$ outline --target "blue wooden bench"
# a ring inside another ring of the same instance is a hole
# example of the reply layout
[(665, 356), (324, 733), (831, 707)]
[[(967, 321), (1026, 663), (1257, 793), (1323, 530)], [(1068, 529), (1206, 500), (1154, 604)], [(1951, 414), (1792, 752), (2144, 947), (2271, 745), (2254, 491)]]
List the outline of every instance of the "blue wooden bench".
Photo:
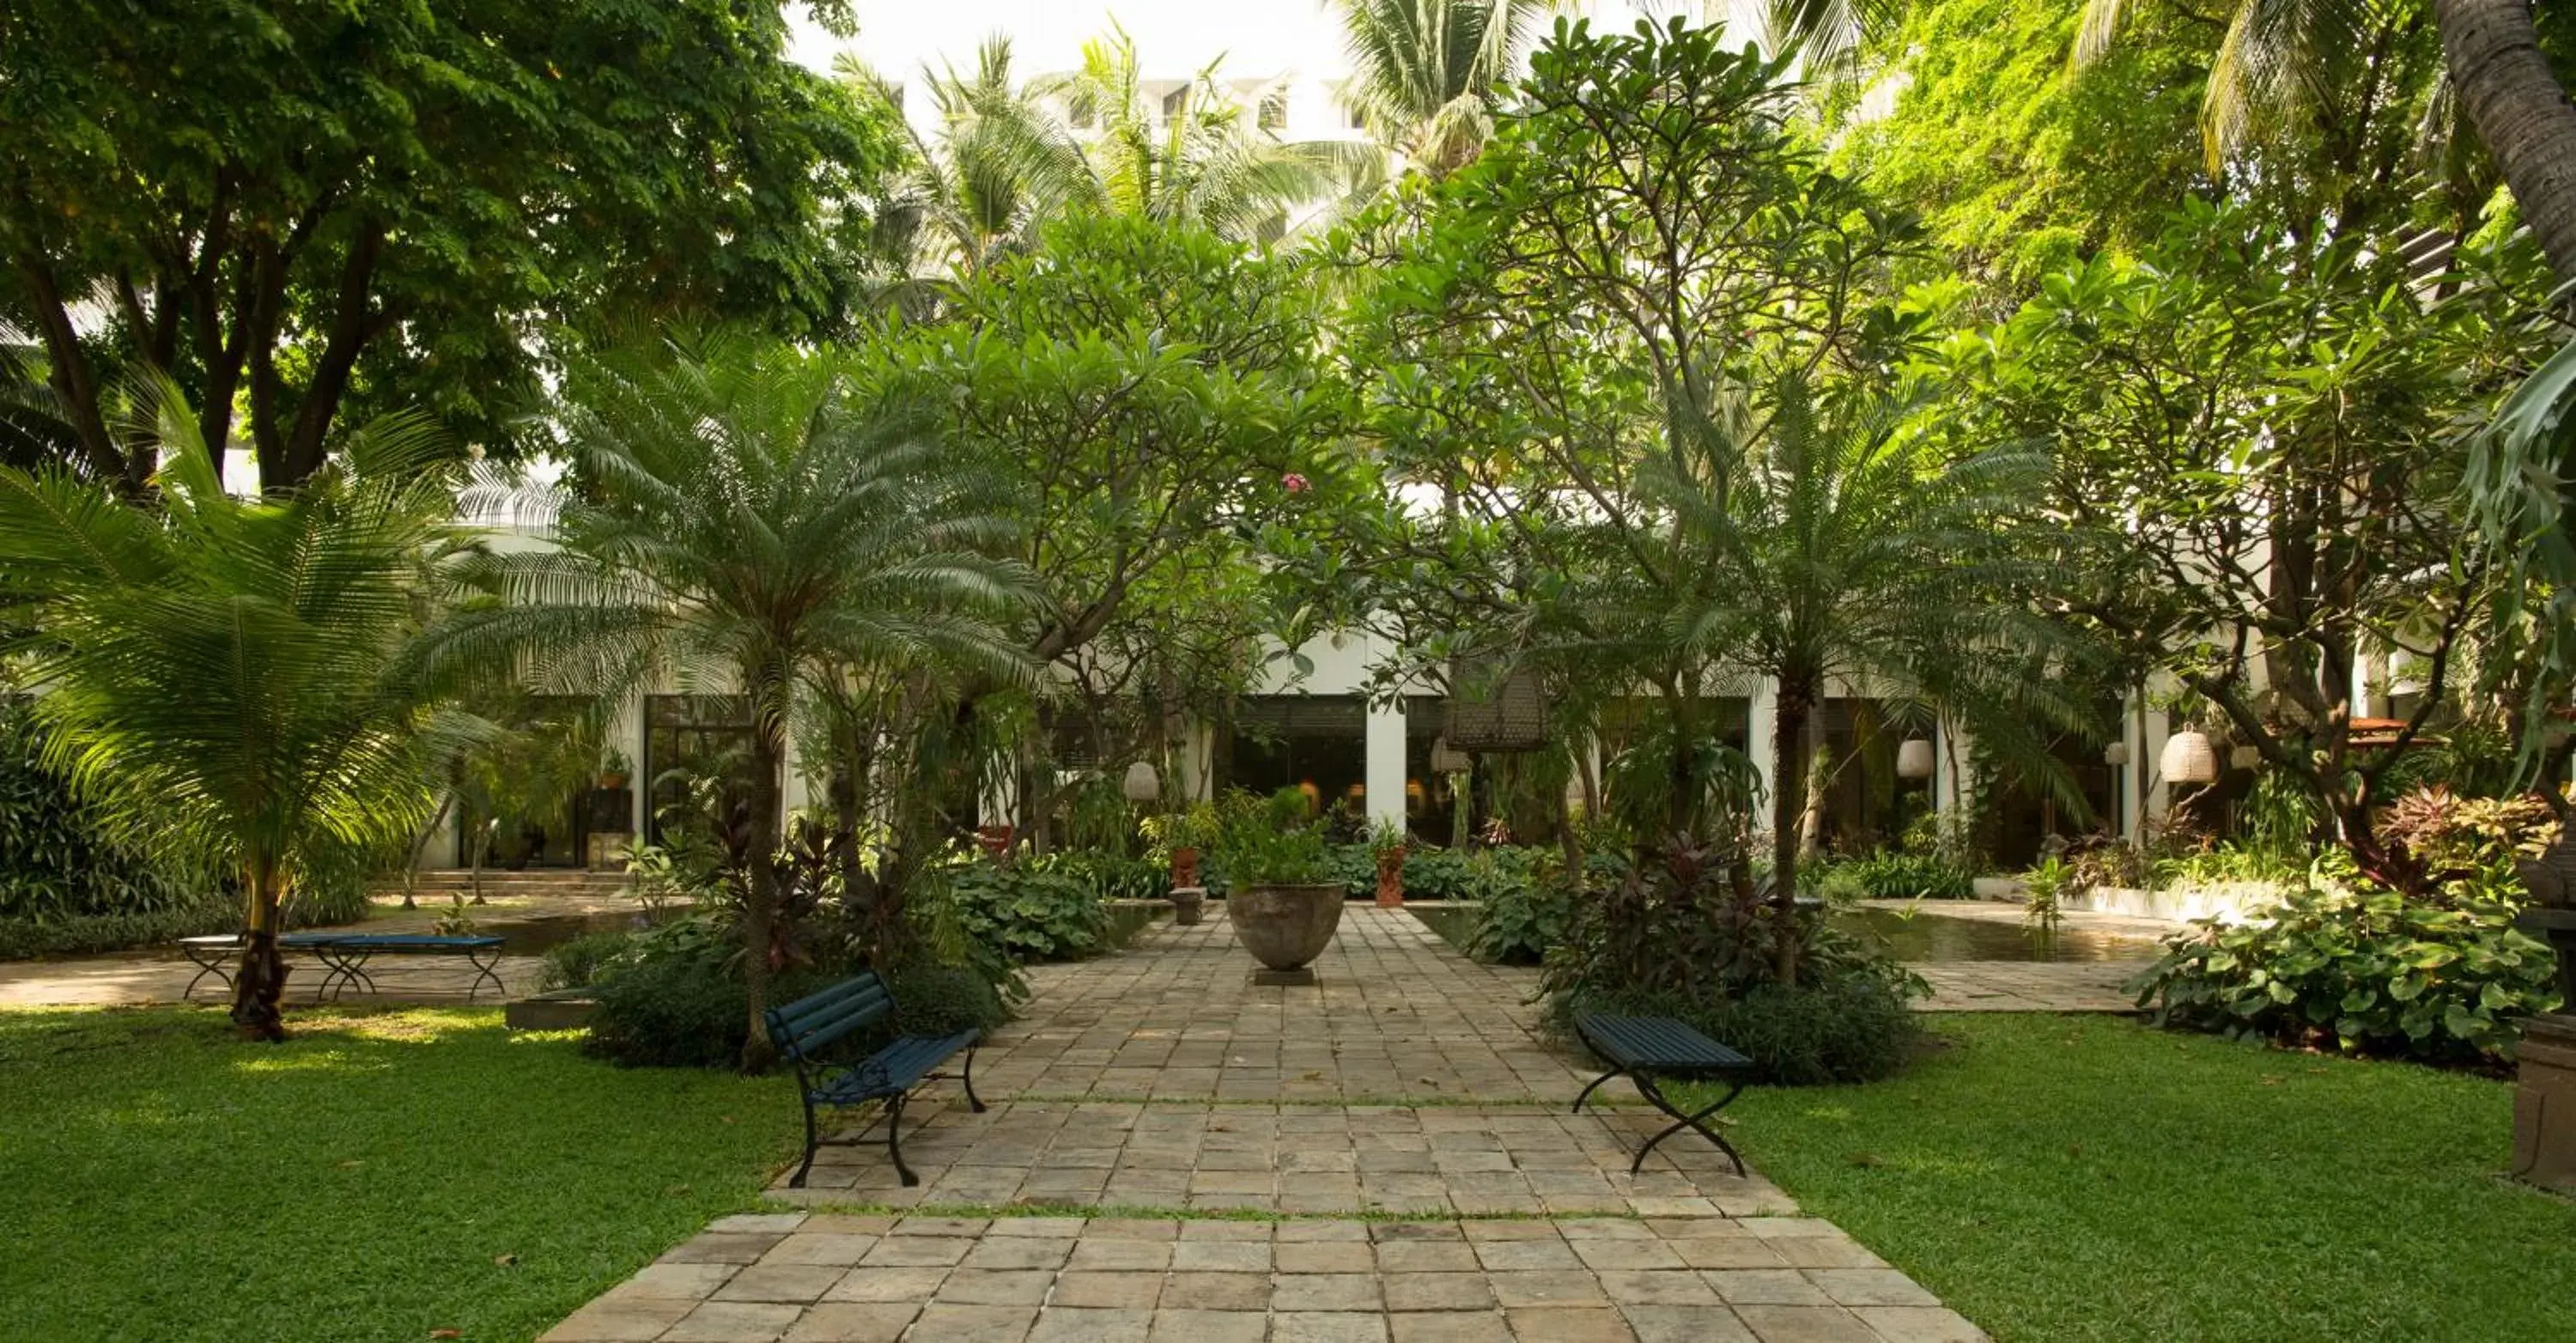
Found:
[[(848, 1108), (881, 1101), (884, 1138), (903, 1185), (915, 1186), (919, 1180), (902, 1158), (899, 1145), (900, 1120), (907, 1095), (923, 1083), (953, 1076), (932, 1070), (962, 1050), (966, 1058), (960, 1079), (973, 1112), (987, 1110), (972, 1088), (972, 1061), (982, 1032), (971, 1028), (946, 1037), (900, 1036), (857, 1065), (824, 1063), (819, 1054), (844, 1038), (893, 1016), (896, 1004), (879, 975), (864, 972), (797, 1001), (765, 1011), (764, 1018), (772, 1044), (793, 1063), (804, 1108), (806, 1139), (803, 1159), (789, 1186), (803, 1188), (822, 1138), (818, 1134), (817, 1107)], [(857, 1134), (827, 1141), (854, 1144), (870, 1141), (864, 1128)]]
[[(1676, 1019), (1581, 1013), (1575, 1023), (1579, 1038), (1611, 1068), (1579, 1092), (1572, 1108), (1578, 1112), (1594, 1090), (1615, 1077), (1627, 1075), (1649, 1102), (1675, 1121), (1649, 1139), (1631, 1162), (1633, 1176), (1656, 1145), (1687, 1127), (1705, 1136), (1732, 1160), (1739, 1177), (1747, 1173), (1739, 1152), (1704, 1122), (1739, 1096), (1752, 1060)], [(1661, 1090), (1663, 1080), (1728, 1080), (1734, 1084), (1720, 1100), (1695, 1112), (1682, 1111)]]

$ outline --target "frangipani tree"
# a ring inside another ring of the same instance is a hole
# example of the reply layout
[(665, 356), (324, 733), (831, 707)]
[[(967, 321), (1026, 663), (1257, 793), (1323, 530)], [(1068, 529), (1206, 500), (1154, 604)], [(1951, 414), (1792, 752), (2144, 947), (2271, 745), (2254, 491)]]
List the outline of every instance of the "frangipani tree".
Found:
[(414, 657), (434, 569), (456, 554), (451, 473), (437, 467), (443, 445), (424, 420), (398, 416), (341, 436), (325, 464), (295, 489), (257, 500), (227, 494), (182, 397), (166, 386), (141, 398), (152, 418), (127, 432), (126, 452), (160, 457), (154, 500), (133, 504), (60, 468), (0, 471), (0, 594), (9, 640), (61, 765), (140, 837), (220, 863), (242, 881), (247, 936), (231, 1014), (246, 1038), (280, 1040), (284, 971), (276, 945), (283, 911), (302, 881), (347, 850), (407, 836), (434, 806), (423, 756), (465, 729), (437, 708), (436, 688)]
[(760, 1023), (772, 961), (785, 757), (790, 719), (807, 691), (844, 689), (848, 675), (888, 677), (941, 667), (1012, 683), (1030, 679), (1029, 664), (999, 625), (1027, 598), (1021, 568), (995, 557), (1013, 539), (1006, 498), (979, 458), (945, 449), (931, 419), (910, 405), (867, 394), (852, 371), (865, 355), (721, 334), (577, 360), (557, 420), (579, 484), (564, 493), (552, 534), (558, 549), (491, 556), (480, 575), (504, 600), (458, 619), (440, 642), (443, 655), (484, 666), (512, 663), (539, 689), (603, 691), (655, 676), (748, 696), (753, 720), (743, 936), (751, 1018), (745, 1066), (764, 1067), (769, 1053)]

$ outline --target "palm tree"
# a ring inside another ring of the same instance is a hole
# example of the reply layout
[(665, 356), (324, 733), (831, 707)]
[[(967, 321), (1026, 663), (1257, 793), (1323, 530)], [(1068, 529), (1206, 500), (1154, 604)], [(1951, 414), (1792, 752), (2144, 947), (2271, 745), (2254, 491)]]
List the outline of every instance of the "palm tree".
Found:
[(246, 1038), (282, 1039), (280, 920), (299, 883), (352, 850), (408, 836), (433, 806), (422, 747), (456, 731), (410, 654), (421, 627), (427, 570), (456, 551), (451, 475), (435, 466), (441, 443), (423, 420), (402, 415), (349, 434), (325, 466), (295, 490), (257, 500), (228, 495), (178, 390), (164, 386), (138, 397), (152, 418), (128, 432), (129, 451), (160, 456), (155, 503), (132, 505), (58, 467), (0, 470), (0, 601), (15, 609), (1, 623), (28, 683), (43, 686), (34, 709), (51, 729), (49, 754), (138, 835), (238, 874), (245, 897), (245, 945), (231, 1016)]
[[(1909, 431), (1904, 404), (1861, 389), (1822, 394), (1795, 377), (1783, 383), (1766, 417), (1738, 398), (1706, 428), (1706, 445), (1652, 458), (1638, 472), (1641, 497), (1666, 519), (1676, 587), (1639, 612), (1670, 645), (1776, 682), (1772, 816), (1773, 899), (1785, 929), (1793, 917), (1801, 825), (1813, 752), (1809, 723), (1833, 683), (1865, 686), (1881, 694), (1932, 694), (1960, 707), (1979, 707), (1995, 697), (1969, 694), (1963, 678), (1976, 666), (2011, 667), (2013, 654), (2048, 643), (2052, 633), (2013, 594), (2035, 577), (2005, 541), (2001, 524), (2021, 509), (2045, 464), (2031, 454), (2001, 451), (1963, 461), (1944, 460), (1929, 437)], [(2058, 703), (2038, 684), (2008, 696), (2017, 712), (2041, 710), (2080, 722), (2081, 706)], [(1798, 942), (1785, 936), (1778, 944), (1779, 976), (1794, 978)]]
[(1492, 132), (1494, 103), (1533, 40), (1546, 13), (1560, 7), (1560, 0), (1331, 0), (1345, 31), (1345, 46), (1353, 72), (1340, 94), (1379, 143), (1431, 177), (1442, 177), (1475, 158)]
[(1033, 89), (1014, 78), (1011, 39), (997, 33), (979, 46), (972, 70), (923, 71), (938, 118), (937, 130), (926, 137), (901, 115), (894, 85), (848, 53), (835, 59), (835, 75), (845, 86), (890, 108), (908, 140), (907, 162), (879, 219), (887, 246), (909, 260), (914, 275), (973, 275), (995, 258), (1024, 247), (1036, 228), (1088, 189), (1089, 171), (1080, 146)]
[(1367, 147), (1339, 141), (1285, 142), (1246, 115), (1246, 102), (1257, 108), (1271, 90), (1255, 90), (1247, 101), (1222, 85), (1214, 62), (1198, 71), (1184, 88), (1157, 98), (1148, 91), (1134, 41), (1114, 21), (1110, 33), (1086, 42), (1078, 70), (1040, 82), (1039, 93), (1060, 100), (1090, 164), (1089, 181), (1078, 202), (1091, 208), (1162, 222), (1191, 222), (1235, 241), (1270, 241), (1281, 235), (1294, 209), (1337, 195), (1364, 195), (1374, 190), (1384, 165)]
[(2549, 258), (2563, 295), (2576, 294), (2576, 106), (2540, 47), (2534, 0), (2433, 0), (2447, 68), (2460, 105), (2500, 167), (2527, 223)]
[(932, 664), (1025, 683), (1030, 666), (996, 621), (1025, 599), (1023, 574), (992, 556), (1011, 536), (990, 472), (932, 439), (929, 416), (861, 396), (851, 354), (720, 335), (576, 361), (559, 414), (562, 443), (584, 485), (562, 496), (552, 530), (559, 549), (490, 557), (477, 577), (501, 591), (504, 602), (452, 621), (441, 641), (441, 656), (484, 667), (511, 660), (536, 687), (595, 691), (663, 673), (687, 684), (728, 684), (752, 704), (744, 919), (750, 1031), (745, 1067), (764, 1067), (770, 1055), (760, 1023), (772, 961), (788, 721), (804, 693), (857, 672), (880, 677)]

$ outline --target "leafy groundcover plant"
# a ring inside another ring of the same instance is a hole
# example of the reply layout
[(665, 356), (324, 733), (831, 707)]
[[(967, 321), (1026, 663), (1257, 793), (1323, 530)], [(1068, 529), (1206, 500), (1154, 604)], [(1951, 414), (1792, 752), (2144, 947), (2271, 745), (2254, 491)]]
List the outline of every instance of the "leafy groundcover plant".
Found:
[(2519, 1034), (2517, 1018), (2557, 1007), (2553, 958), (2544, 944), (2513, 929), (2514, 903), (2469, 891), (2413, 899), (2366, 882), (2343, 860), (2329, 857), (2256, 920), (2234, 923), (2206, 919), (2167, 941), (2166, 955), (2139, 980), (2140, 1006), (2153, 1006), (2157, 1024), (2357, 1053), (2456, 1064), (2490, 1063), (2510, 1057)]

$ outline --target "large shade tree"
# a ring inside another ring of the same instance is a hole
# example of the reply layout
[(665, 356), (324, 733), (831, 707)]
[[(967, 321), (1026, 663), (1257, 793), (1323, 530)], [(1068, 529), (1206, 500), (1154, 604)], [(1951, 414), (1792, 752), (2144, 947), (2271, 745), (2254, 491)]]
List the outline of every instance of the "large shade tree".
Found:
[(455, 554), (452, 481), (434, 465), (445, 449), (418, 416), (383, 420), (337, 437), (330, 462), (293, 491), (265, 501), (227, 494), (185, 401), (166, 385), (142, 397), (154, 418), (120, 434), (119, 451), (161, 462), (157, 506), (138, 506), (58, 465), (31, 472), (0, 466), (0, 624), (26, 681), (43, 687), (34, 710), (51, 730), (48, 753), (133, 834), (238, 875), (248, 940), (235, 979), (233, 1018), (246, 1037), (280, 1039), (284, 972), (276, 942), (284, 909), (301, 885), (363, 847), (401, 839), (432, 810), (424, 754), (460, 732), (415, 655), (436, 568)]
[(479, 574), (504, 600), (451, 621), (436, 645), (442, 659), (464, 666), (512, 665), (536, 688), (596, 691), (654, 677), (748, 697), (751, 713), (742, 921), (750, 1012), (746, 1067), (766, 1066), (769, 1051), (760, 1019), (779, 947), (775, 922), (787, 744), (800, 702), (816, 691), (846, 696), (849, 677), (904, 677), (927, 667), (1007, 681), (1025, 679), (1027, 663), (1000, 625), (1025, 599), (1024, 575), (1000, 555), (1014, 539), (1005, 486), (975, 455), (943, 446), (936, 421), (905, 402), (880, 399), (853, 370), (868, 350), (804, 349), (744, 334), (720, 334), (577, 360), (556, 419), (578, 485), (561, 495), (550, 549), (491, 556)]
[(340, 417), (395, 403), (433, 413), (463, 439), (499, 446), (535, 392), (535, 333), (543, 322), (588, 323), (603, 314), (700, 312), (798, 333), (833, 323), (856, 296), (868, 220), (858, 205), (893, 159), (890, 130), (827, 80), (785, 61), (786, 22), (778, 6), (695, 0), (655, 5), (468, 0), (379, 5), (231, 0), (177, 7), (134, 0), (0, 2), (0, 277), (0, 323), (37, 343), (75, 467), (137, 491), (156, 463), (123, 450), (113, 430), (126, 367), (139, 364), (186, 387), (209, 445), (251, 444), (269, 488), (289, 487), (315, 471)]

